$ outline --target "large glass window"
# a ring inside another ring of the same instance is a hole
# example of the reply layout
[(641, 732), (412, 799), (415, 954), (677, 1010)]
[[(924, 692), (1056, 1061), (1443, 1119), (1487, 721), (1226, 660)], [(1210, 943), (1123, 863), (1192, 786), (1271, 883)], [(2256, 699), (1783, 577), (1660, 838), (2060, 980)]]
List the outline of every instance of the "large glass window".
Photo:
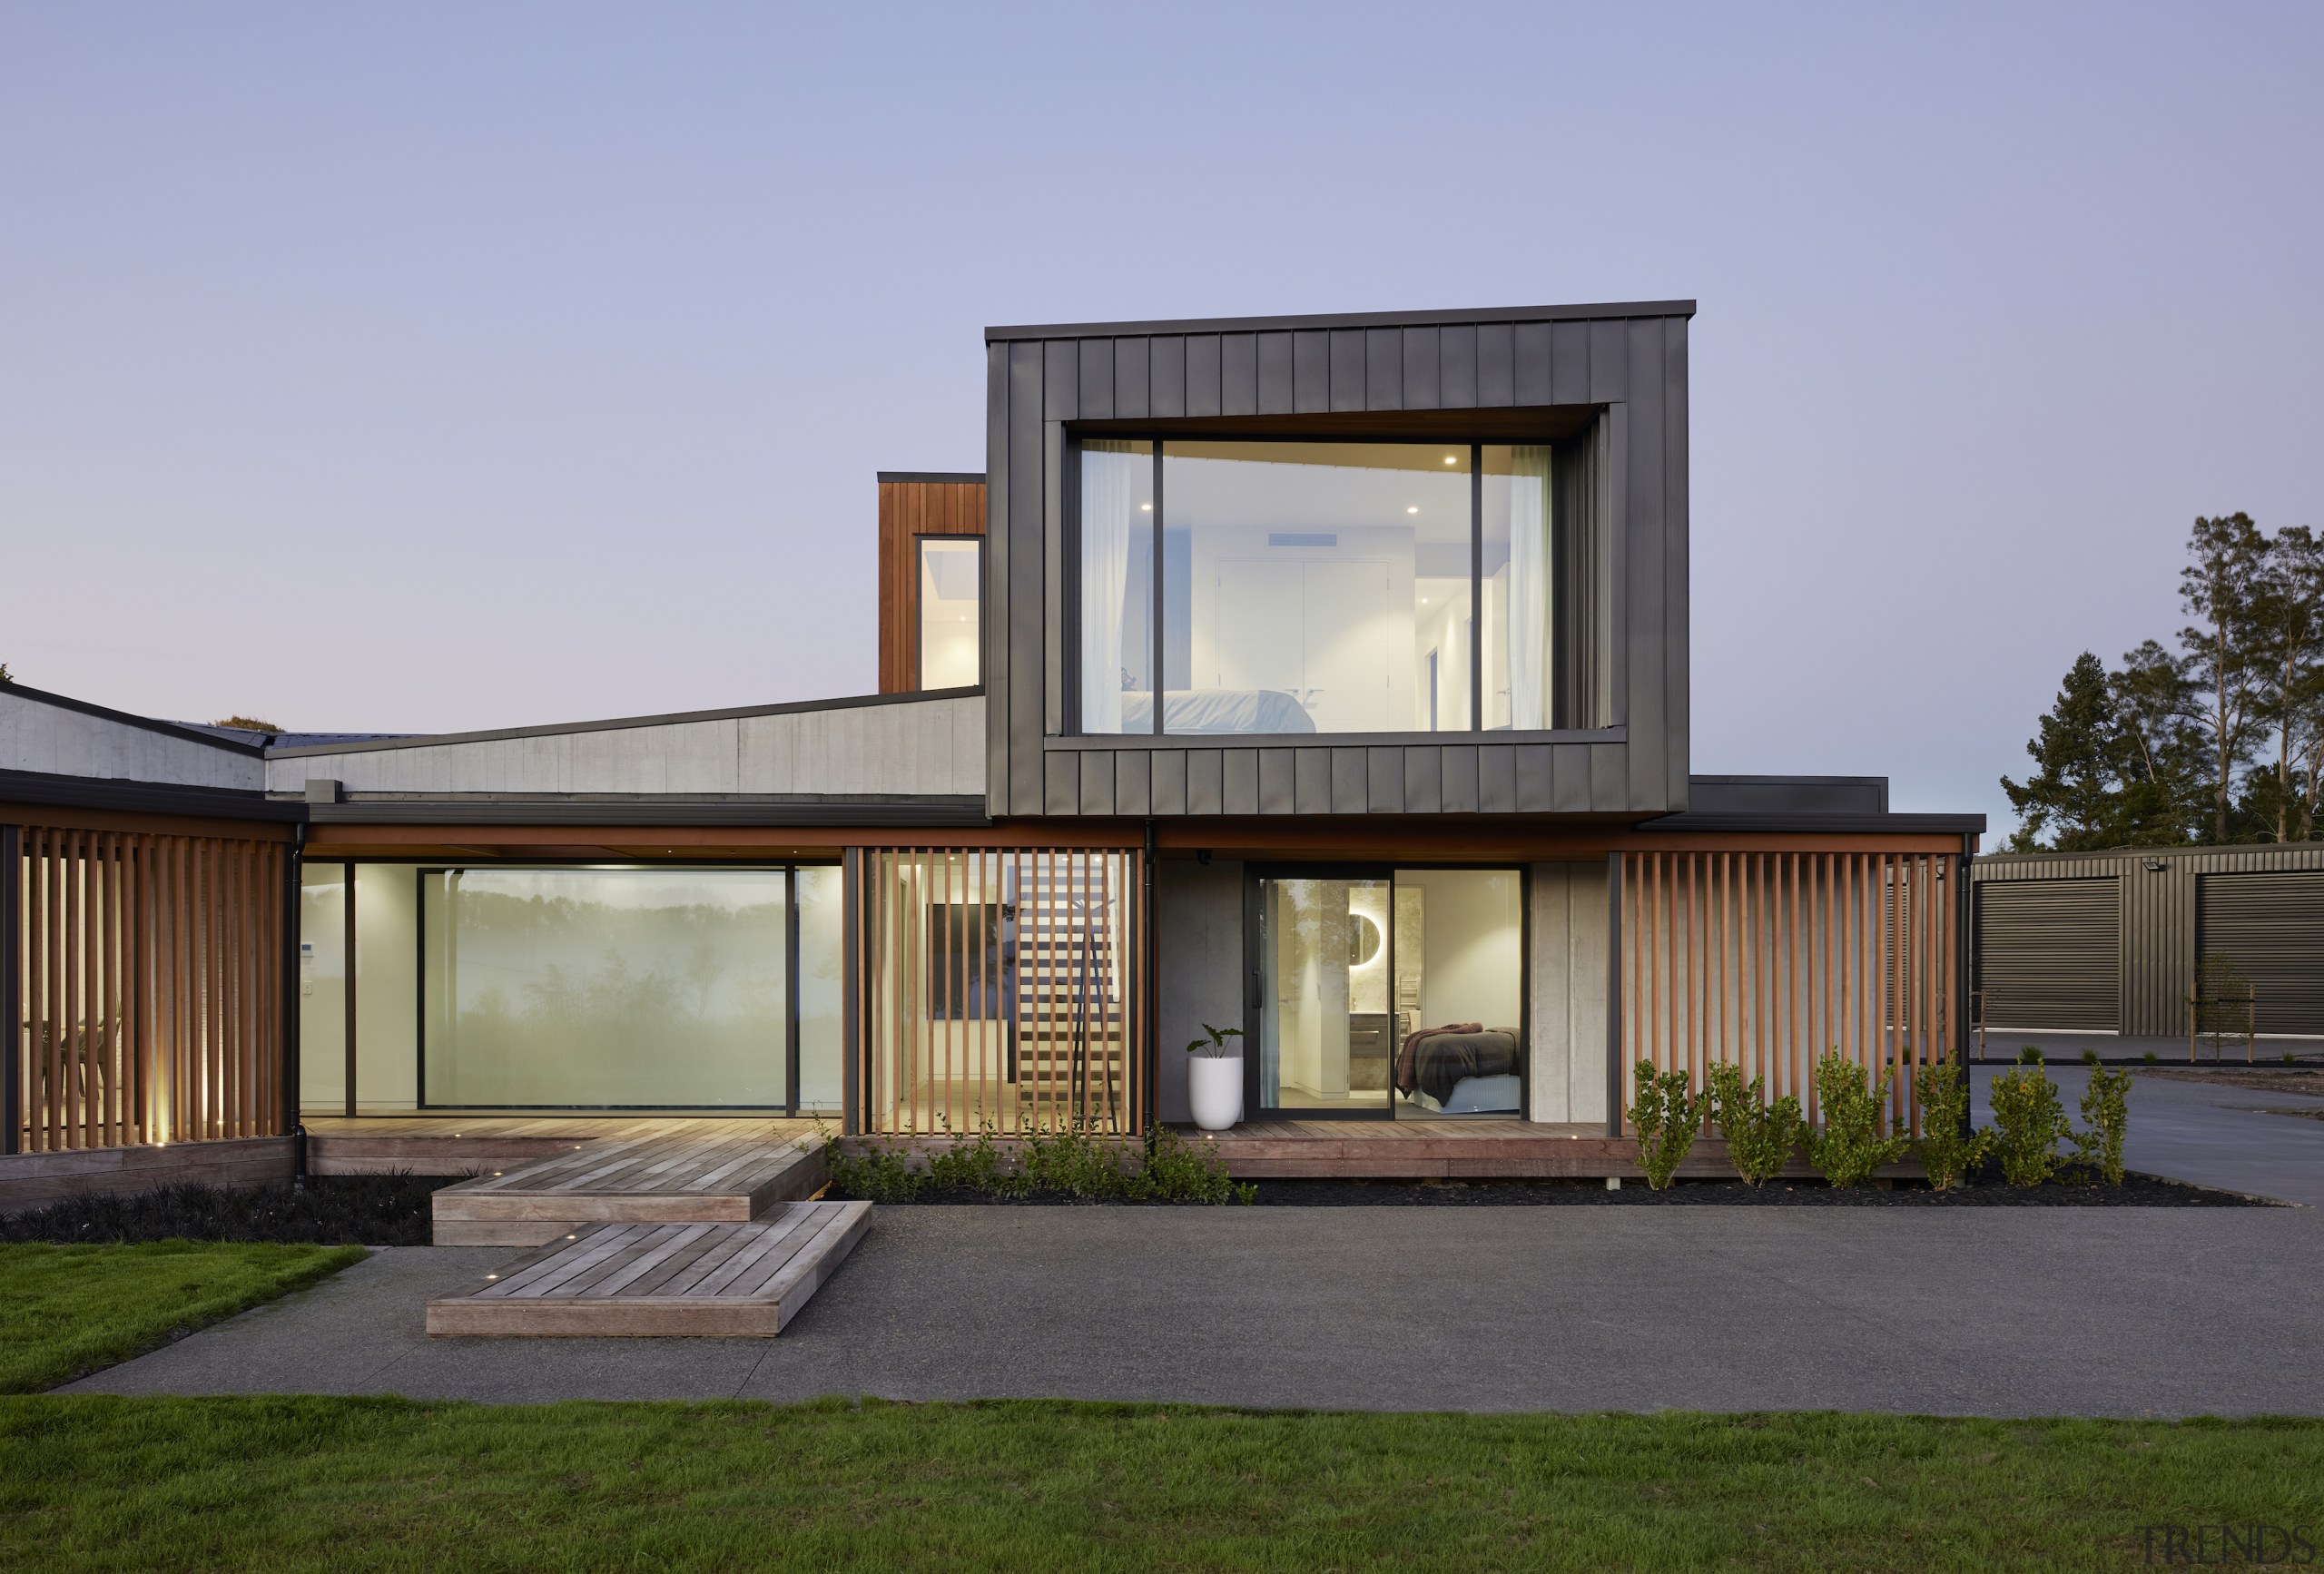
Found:
[(981, 539), (975, 537), (921, 537), (919, 541), (918, 601), (919, 688), (928, 690), (970, 686), (980, 681), (980, 628)]
[(423, 1102), (448, 1107), (763, 1107), (786, 1104), (788, 878), (781, 870), (543, 869), (466, 868), (423, 873)]
[[(1168, 440), (1157, 444), (1108, 438), (1079, 445), (1078, 636), (1079, 731), (1092, 734), (1399, 733), (1548, 729), (1603, 724), (1596, 707), (1561, 698), (1561, 663), (1588, 658), (1563, 610), (1569, 585), (1597, 592), (1571, 571), (1572, 521), (1558, 509), (1560, 475), (1585, 459), (1586, 439), (1570, 462), (1553, 444)], [(1161, 714), (1154, 710), (1156, 664), (1163, 677)]]

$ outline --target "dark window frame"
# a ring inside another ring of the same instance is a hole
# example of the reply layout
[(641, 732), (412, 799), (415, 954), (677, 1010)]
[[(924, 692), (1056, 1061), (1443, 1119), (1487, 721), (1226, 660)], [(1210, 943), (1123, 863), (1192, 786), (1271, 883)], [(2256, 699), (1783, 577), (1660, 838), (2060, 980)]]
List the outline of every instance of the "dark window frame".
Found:
[[(1059, 671), (1062, 674), (1059, 739), (1137, 748), (1168, 740), (1180, 747), (1314, 746), (1364, 746), (1382, 739), (1418, 744), (1451, 740), (1467, 743), (1619, 740), (1625, 733), (1621, 723), (1610, 719), (1596, 726), (1575, 726), (1569, 718), (1568, 684), (1561, 678), (1551, 691), (1551, 725), (1537, 729), (1483, 726), (1483, 449), (1524, 445), (1515, 438), (1469, 440), (1471, 577), (1469, 727), (1387, 733), (1173, 733), (1167, 732), (1167, 504), (1164, 483), (1167, 444), (1172, 441), (1206, 443), (1444, 447), (1462, 442), (1456, 437), (1371, 436), (1324, 437), (1308, 433), (1206, 435), (1115, 429), (1086, 433), (1068, 428), (1060, 470)], [(1153, 700), (1148, 729), (1141, 733), (1092, 733), (1083, 729), (1081, 638), (1081, 452), (1085, 437), (1150, 444), (1153, 505), (1150, 623)], [(1562, 615), (1569, 594), (1568, 544), (1573, 525), (1553, 473), (1550, 501), (1551, 597)], [(1557, 451), (1567, 439), (1536, 438)]]

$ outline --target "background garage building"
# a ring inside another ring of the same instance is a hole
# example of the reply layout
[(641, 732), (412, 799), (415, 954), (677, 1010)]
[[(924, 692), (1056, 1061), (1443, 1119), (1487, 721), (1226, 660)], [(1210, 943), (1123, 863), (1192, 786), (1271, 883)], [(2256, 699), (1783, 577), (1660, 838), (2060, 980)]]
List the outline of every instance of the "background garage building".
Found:
[(2101, 853), (2006, 854), (1978, 858), (1974, 867), (1973, 988), (1982, 990), (1988, 1029), (2111, 1032), (2139, 1036), (2182, 1036), (2197, 958), (2221, 951), (2258, 985), (2260, 1032), (2270, 1035), (2324, 1036), (2324, 842), (2264, 846), (2131, 850)]

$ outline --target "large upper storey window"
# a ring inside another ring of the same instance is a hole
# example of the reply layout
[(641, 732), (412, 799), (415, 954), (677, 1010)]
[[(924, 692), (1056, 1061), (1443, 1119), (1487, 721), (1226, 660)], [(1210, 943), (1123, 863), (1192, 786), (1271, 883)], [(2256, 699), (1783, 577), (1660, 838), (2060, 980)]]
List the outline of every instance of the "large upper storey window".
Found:
[[(1078, 673), (1080, 732), (1094, 734), (1398, 733), (1554, 729), (1603, 724), (1596, 657), (1602, 562), (1589, 479), (1589, 444), (1091, 439), (1079, 444)], [(1158, 671), (1164, 697), (1159, 718), (1153, 702)]]

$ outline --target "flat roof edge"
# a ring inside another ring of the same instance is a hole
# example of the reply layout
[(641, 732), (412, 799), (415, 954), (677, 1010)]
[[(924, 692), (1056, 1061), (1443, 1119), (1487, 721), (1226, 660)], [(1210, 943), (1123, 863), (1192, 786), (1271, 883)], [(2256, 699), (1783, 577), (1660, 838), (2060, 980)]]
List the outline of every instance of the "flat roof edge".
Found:
[(1416, 327), (1497, 322), (1576, 320), (1655, 317), (1693, 318), (1698, 309), (1694, 300), (1661, 300), (1502, 308), (1273, 316), (987, 327), (984, 335), (987, 343), (1019, 340), (1406, 326)]
[(448, 734), (418, 734), (358, 743), (314, 745), (266, 751), (268, 760), (309, 758), (399, 749), (463, 744), (778, 715), (847, 710), (910, 703), (976, 698), (984, 694), (980, 685), (950, 689), (921, 691), (627, 717)]
[(875, 472), (878, 484), (937, 484), (985, 485), (988, 477), (986, 472), (890, 471)]

